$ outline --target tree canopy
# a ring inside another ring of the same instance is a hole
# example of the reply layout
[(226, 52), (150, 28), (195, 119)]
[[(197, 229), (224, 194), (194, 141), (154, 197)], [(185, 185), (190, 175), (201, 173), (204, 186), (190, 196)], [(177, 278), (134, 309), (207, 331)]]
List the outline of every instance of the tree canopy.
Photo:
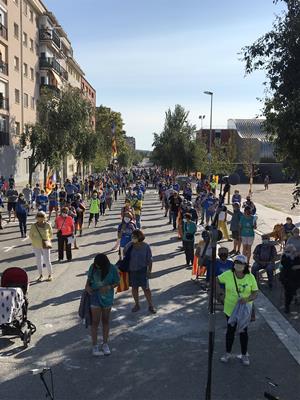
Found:
[(188, 118), (189, 113), (180, 105), (176, 105), (174, 111), (168, 110), (165, 114), (165, 118), (164, 129), (160, 134), (154, 133), (154, 140), (153, 145), (154, 149), (151, 158), (154, 163), (158, 164), (167, 169), (172, 169), (179, 172), (186, 172), (193, 169), (194, 161), (195, 142), (191, 139), (195, 139), (196, 126), (189, 123)]
[(262, 113), (266, 118), (265, 128), (270, 134), (270, 138), (274, 141), (276, 154), (279, 159), (284, 162), (287, 169), (298, 183), (300, 175), (300, 65), (300, 4), (299, 0), (274, 0), (274, 3), (282, 2), (285, 3), (286, 8), (281, 16), (277, 16), (273, 24), (272, 30), (258, 39), (251, 45), (243, 48), (243, 59), (245, 63), (246, 74), (249, 74), (256, 70), (265, 70), (267, 79), (265, 83), (266, 87)]

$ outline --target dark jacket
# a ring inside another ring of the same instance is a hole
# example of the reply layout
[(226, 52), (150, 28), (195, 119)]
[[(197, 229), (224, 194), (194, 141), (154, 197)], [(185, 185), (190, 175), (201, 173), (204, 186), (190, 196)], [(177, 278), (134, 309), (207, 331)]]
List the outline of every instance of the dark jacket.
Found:
[(81, 297), (78, 313), (80, 318), (85, 322), (85, 326), (86, 328), (92, 324), (92, 318), (90, 304), (90, 297), (89, 293), (85, 290), (83, 290)]

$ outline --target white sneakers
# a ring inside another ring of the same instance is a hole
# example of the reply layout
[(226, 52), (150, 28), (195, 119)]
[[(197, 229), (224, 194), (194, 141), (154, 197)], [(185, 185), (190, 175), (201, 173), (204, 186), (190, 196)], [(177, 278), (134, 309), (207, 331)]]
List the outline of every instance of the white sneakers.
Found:
[[(248, 354), (244, 355), (239, 355), (235, 358), (238, 358), (244, 366), (249, 366), (250, 364), (250, 359)], [(224, 363), (228, 363), (233, 356), (229, 353), (225, 353), (220, 359), (220, 361)]]
[(94, 345), (96, 346), (93, 346), (92, 351), (92, 355), (96, 357), (102, 356), (103, 354), (102, 350), (101, 352), (98, 345)]
[(225, 353), (220, 359), (220, 361), (224, 363), (228, 363), (231, 358), (232, 357), (230, 353)]
[(98, 345), (93, 346), (92, 351), (92, 355), (96, 357), (106, 355), (104, 356), (109, 356), (111, 353), (110, 349), (107, 343), (103, 343), (102, 346), (101, 350), (100, 350)]
[(242, 355), (241, 357), (241, 361), (243, 365), (248, 366), (250, 365), (250, 361), (249, 356), (247, 353), (246, 355)]
[(111, 353), (110, 349), (107, 343), (103, 343), (102, 348), (102, 350), (105, 356), (109, 356)]

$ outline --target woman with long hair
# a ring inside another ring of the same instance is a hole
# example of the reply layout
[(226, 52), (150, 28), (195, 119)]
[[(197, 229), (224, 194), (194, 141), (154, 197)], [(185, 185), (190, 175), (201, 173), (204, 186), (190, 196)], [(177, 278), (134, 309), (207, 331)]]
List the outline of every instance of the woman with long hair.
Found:
[[(114, 288), (118, 286), (120, 280), (117, 268), (111, 264), (107, 256), (101, 253), (95, 256), (93, 264), (89, 267), (88, 276), (85, 289), (90, 295), (92, 322), (91, 330), (92, 344), (92, 353), (94, 356), (107, 355), (111, 354), (108, 344), (110, 315), (114, 299)], [(97, 333), (100, 322), (102, 322), (103, 336), (103, 342), (100, 350), (99, 346), (97, 343)]]

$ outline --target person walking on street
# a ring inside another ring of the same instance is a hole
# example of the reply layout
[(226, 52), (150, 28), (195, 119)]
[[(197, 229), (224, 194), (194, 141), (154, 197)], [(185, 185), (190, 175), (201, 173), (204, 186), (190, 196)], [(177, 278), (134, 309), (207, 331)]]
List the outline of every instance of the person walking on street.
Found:
[(94, 191), (90, 200), (90, 204), (89, 211), (90, 212), (88, 224), (88, 228), (89, 228), (92, 221), (95, 220), (95, 227), (96, 227), (99, 220), (100, 206), (100, 200), (99, 200), (97, 191)]
[[(235, 309), (238, 303), (243, 304), (248, 304), (252, 309), (252, 305), (258, 294), (258, 289), (256, 279), (249, 271), (249, 266), (246, 257), (241, 255), (235, 257), (233, 268), (219, 275), (217, 279), (217, 293), (220, 293), (220, 288), (219, 284), (225, 285), (224, 307), (224, 311), (227, 322), (226, 343), (226, 353), (219, 359), (224, 363), (228, 363), (232, 357), (231, 354), (237, 327), (237, 323), (233, 324), (229, 320)], [(248, 353), (248, 331), (246, 326), (239, 332), (240, 336), (241, 354), (241, 361), (243, 365), (248, 366), (250, 365), (250, 361)]]
[(46, 220), (46, 215), (43, 211), (39, 211), (36, 216), (36, 223), (31, 225), (29, 236), (32, 242), (32, 246), (36, 257), (37, 266), (39, 274), (38, 281), (43, 281), (43, 265), (47, 266), (48, 274), (48, 280), (51, 281), (52, 279), (52, 266), (50, 258), (50, 250), (52, 246), (51, 242), (53, 235), (52, 228), (50, 224)]
[(84, 203), (82, 199), (82, 195), (78, 193), (79, 194), (75, 195), (75, 201), (70, 205), (75, 208), (76, 213), (75, 220), (74, 219), (75, 227), (75, 236), (79, 230), (80, 237), (81, 236), (82, 236), (83, 225), (84, 219), (84, 214), (86, 209), (84, 205)]
[(6, 191), (7, 201), (8, 218), (8, 222), (12, 221), (11, 220), (11, 215), (12, 211), (14, 215), (14, 221), (12, 222), (15, 222), (16, 214), (15, 209), (16, 211), (16, 205), (18, 198), (18, 194), (17, 190), (15, 190), (13, 186), (9, 186), (11, 187)]
[(74, 222), (72, 216), (68, 215), (68, 211), (69, 211), (67, 207), (63, 207), (60, 215), (56, 218), (55, 222), (55, 226), (57, 230), (58, 246), (58, 262), (62, 261), (64, 258), (64, 247), (66, 250), (67, 261), (72, 261), (72, 246), (74, 235)]
[(243, 214), (240, 210), (240, 203), (238, 202), (234, 202), (233, 205), (233, 212), (230, 224), (230, 229), (233, 241), (233, 250), (229, 253), (232, 254), (240, 254), (241, 245), (240, 224), (240, 220)]
[(33, 195), (32, 199), (34, 203), (35, 202), (36, 204), (36, 200), (39, 195), (40, 195), (41, 191), (39, 183), (36, 183), (35, 187), (33, 189)]
[[(29, 209), (32, 209), (32, 204), (33, 192), (29, 184), (26, 184), (25, 188), (23, 188), (22, 193), (24, 194), (24, 198), (27, 203), (28, 203), (29, 207)], [(28, 214), (29, 216), (29, 211)]]
[(171, 217), (173, 224), (173, 230), (175, 231), (177, 228), (177, 220), (179, 209), (181, 205), (182, 201), (182, 199), (179, 195), (178, 192), (174, 192), (172, 196), (171, 194), (169, 201), (170, 205), (170, 209)]
[(219, 214), (218, 221), (218, 229), (221, 230), (224, 239), (225, 238), (228, 242), (230, 239), (227, 226), (227, 207), (223, 205), (222, 209)]
[(264, 181), (264, 186), (265, 190), (268, 190), (269, 188), (270, 179), (268, 175), (266, 175)]
[(47, 211), (48, 200), (48, 196), (46, 195), (44, 190), (42, 189), (41, 188), (40, 194), (37, 196), (36, 201), (36, 205), (38, 209), (38, 211), (42, 211), (46, 213)]
[(241, 216), (240, 223), (240, 227), (241, 237), (243, 248), (243, 255), (247, 257), (247, 261), (249, 265), (250, 262), (251, 254), (251, 249), (254, 241), (256, 225), (256, 219), (251, 213), (251, 208), (247, 205), (244, 210), (244, 214)]
[(19, 222), (19, 226), (21, 235), (21, 238), (26, 238), (27, 232), (27, 217), (29, 209), (29, 205), (26, 201), (24, 197), (23, 193), (19, 193), (18, 200), (16, 204), (16, 215)]
[(53, 210), (55, 213), (55, 217), (57, 217), (58, 213), (58, 188), (56, 184), (52, 189), (48, 196), (49, 204), (49, 216), (48, 218), (50, 221)]
[(149, 287), (149, 278), (151, 277), (152, 267), (152, 253), (149, 244), (144, 242), (145, 236), (141, 230), (135, 230), (132, 234), (132, 241), (128, 243), (124, 250), (124, 257), (128, 251), (130, 251), (129, 270), (129, 284), (132, 289), (132, 294), (135, 304), (133, 308), (132, 307), (132, 312), (137, 312), (140, 310), (139, 295), (139, 288), (141, 287), (145, 295), (146, 299), (148, 303), (148, 309), (151, 314), (155, 314), (156, 311), (153, 305), (151, 291)]
[(192, 222), (192, 217), (190, 213), (186, 213), (185, 215), (185, 219), (183, 222), (183, 246), (186, 258), (186, 266), (188, 267), (193, 264), (194, 257), (195, 235), (197, 231), (197, 225), (193, 220)]
[[(90, 267), (88, 272), (88, 276), (85, 289), (90, 295), (92, 322), (91, 328), (92, 346), (92, 356), (99, 356), (103, 355), (107, 356), (111, 354), (108, 342), (110, 326), (110, 315), (114, 300), (114, 288), (117, 287), (120, 281), (119, 275), (116, 267), (110, 263), (108, 257), (104, 254), (97, 254), (93, 263)], [(97, 338), (97, 334), (100, 323), (101, 320), (102, 324), (103, 336), (103, 342), (100, 348), (99, 347)]]

